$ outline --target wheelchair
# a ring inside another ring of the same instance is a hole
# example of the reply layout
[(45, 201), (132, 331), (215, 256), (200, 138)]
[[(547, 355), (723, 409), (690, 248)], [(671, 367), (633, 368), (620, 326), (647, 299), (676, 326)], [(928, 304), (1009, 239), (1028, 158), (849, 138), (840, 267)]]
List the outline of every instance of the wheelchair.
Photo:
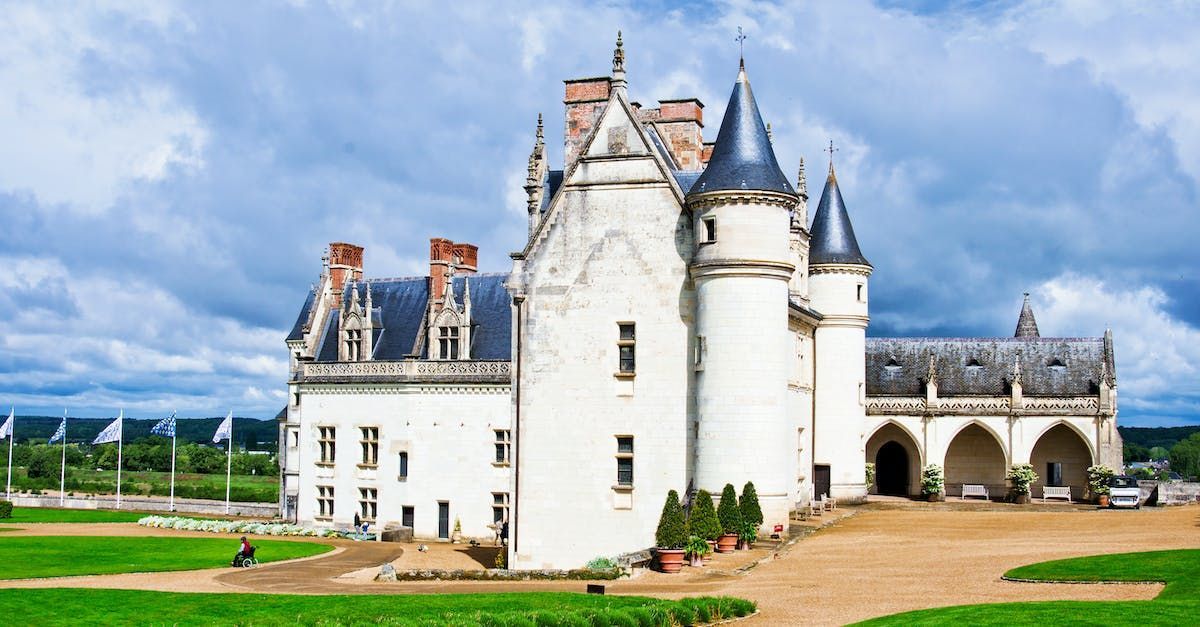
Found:
[(251, 545), (248, 553), (239, 552), (235, 557), (232, 564), (235, 567), (250, 568), (258, 565), (259, 563), (255, 556), (256, 546)]

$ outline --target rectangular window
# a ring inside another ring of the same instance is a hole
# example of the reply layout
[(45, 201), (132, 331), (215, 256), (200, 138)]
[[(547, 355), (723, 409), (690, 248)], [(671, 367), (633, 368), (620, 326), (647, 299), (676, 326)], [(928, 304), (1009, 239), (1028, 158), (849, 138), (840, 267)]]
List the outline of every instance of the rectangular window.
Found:
[(714, 217), (702, 218), (702, 236), (701, 243), (712, 243), (716, 241), (716, 221)]
[(361, 519), (370, 522), (375, 522), (377, 511), (377, 489), (373, 488), (359, 488), (359, 503)]
[(402, 481), (406, 480), (408, 476), (408, 464), (409, 458), (407, 450), (398, 453), (398, 479)]
[(1047, 462), (1046, 469), (1045, 486), (1059, 487), (1063, 485), (1062, 480), (1062, 464), (1059, 462)]
[(622, 486), (633, 486), (633, 461), (634, 445), (632, 436), (617, 436), (617, 453), (616, 457), (617, 465), (617, 485)]
[(706, 348), (706, 341), (704, 336), (696, 336), (694, 360), (694, 365), (699, 366), (703, 364), (703, 359)]
[(331, 486), (317, 486), (318, 494), (317, 502), (318, 508), (318, 517), (327, 519), (332, 517), (334, 513), (334, 488)]
[(379, 427), (360, 427), (361, 435), (360, 445), (362, 450), (361, 465), (375, 467), (378, 462), (379, 438)]
[(319, 427), (320, 463), (325, 464), (334, 464), (336, 455), (336, 427)]
[(362, 330), (346, 330), (346, 355), (348, 361), (359, 361), (361, 358), (361, 350)]
[(510, 461), (511, 440), (509, 430), (494, 430), (495, 438), (494, 446), (495, 448), (495, 463), (507, 465)]
[(618, 323), (619, 331), (618, 345), (619, 355), (619, 373), (626, 374), (631, 374), (635, 372), (635, 323)]
[(460, 329), (456, 326), (447, 326), (445, 327), (439, 327), (439, 354), (442, 359), (457, 360), (459, 357), (459, 337)]
[(412, 529), (414, 525), (414, 506), (402, 506), (402, 526)]
[(493, 493), (493, 523), (499, 524), (507, 520), (509, 515), (509, 493)]
[(865, 298), (864, 296), (865, 290), (865, 286), (862, 284), (857, 284), (857, 298), (858, 302), (865, 302)]

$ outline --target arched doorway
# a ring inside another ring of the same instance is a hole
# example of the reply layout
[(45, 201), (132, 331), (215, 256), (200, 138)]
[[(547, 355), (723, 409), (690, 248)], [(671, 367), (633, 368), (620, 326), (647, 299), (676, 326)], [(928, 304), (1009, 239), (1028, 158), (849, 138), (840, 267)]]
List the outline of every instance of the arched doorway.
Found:
[(987, 487), (992, 498), (1003, 498), (1007, 489), (1005, 476), (1007, 466), (1004, 451), (1000, 443), (993, 434), (977, 424), (971, 424), (959, 432), (950, 443), (945, 456), (945, 490), (947, 495), (961, 496), (962, 484), (983, 485)]
[(922, 460), (920, 450), (916, 442), (907, 431), (894, 422), (889, 422), (875, 431), (867, 441), (865, 449), (867, 461), (873, 462), (876, 467), (875, 483), (868, 487), (869, 493), (905, 496), (909, 496), (919, 493), (919, 476)]
[(881, 446), (875, 456), (876, 474), (876, 485), (878, 493), (885, 495), (907, 496), (909, 492), (908, 476), (909, 466), (909, 459), (907, 451), (897, 441), (888, 441)]
[(1045, 485), (1070, 486), (1072, 499), (1082, 499), (1087, 483), (1086, 470), (1092, 463), (1092, 456), (1089, 447), (1078, 433), (1066, 425), (1060, 423), (1042, 434), (1031, 451), (1030, 462), (1040, 479), (1031, 486), (1031, 496), (1040, 497)]

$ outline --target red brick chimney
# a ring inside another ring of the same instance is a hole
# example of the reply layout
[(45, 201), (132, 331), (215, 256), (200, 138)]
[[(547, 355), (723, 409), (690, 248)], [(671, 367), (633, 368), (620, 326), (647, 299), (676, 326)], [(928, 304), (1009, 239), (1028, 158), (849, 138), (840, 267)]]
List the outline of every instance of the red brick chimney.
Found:
[(447, 274), (460, 275), (476, 274), (477, 268), (478, 246), (465, 243), (455, 243), (448, 239), (442, 238), (430, 238), (430, 280), (431, 298), (436, 301), (441, 301), (445, 290)]
[(341, 242), (334, 242), (329, 245), (329, 268), (333, 291), (340, 294), (347, 280), (361, 281), (363, 274), (363, 260), (364, 248), (353, 244)]
[(611, 85), (611, 77), (594, 77), (565, 80), (565, 92), (564, 103), (566, 107), (565, 117), (564, 150), (564, 169), (569, 169), (577, 159), (583, 143), (587, 138), (605, 110), (610, 95)]
[(673, 100), (660, 100), (657, 121), (658, 126), (665, 135), (664, 140), (681, 170), (699, 169), (702, 164), (703, 146), (702, 132), (703, 126), (702, 110), (704, 106), (702, 102), (695, 98)]

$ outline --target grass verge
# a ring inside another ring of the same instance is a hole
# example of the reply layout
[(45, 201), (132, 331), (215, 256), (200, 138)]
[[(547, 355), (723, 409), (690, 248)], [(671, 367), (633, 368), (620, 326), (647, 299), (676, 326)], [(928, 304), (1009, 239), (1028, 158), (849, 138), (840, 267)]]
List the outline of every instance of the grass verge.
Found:
[[(176, 473), (175, 495), (178, 498), (225, 500), (225, 473), (212, 474)], [(257, 475), (232, 475), (231, 480), (231, 500), (242, 502), (278, 502), (278, 477)], [(116, 494), (116, 470), (97, 471), (68, 467), (68, 475), (65, 482), (67, 492), (83, 494)], [(170, 494), (170, 472), (124, 470), (122, 476), (122, 492), (127, 495), (166, 496)], [(13, 467), (12, 486), (14, 490), (58, 490), (60, 482), (59, 477), (29, 478), (24, 468)]]
[(1200, 550), (1190, 549), (1094, 556), (1044, 562), (1016, 568), (1005, 573), (1006, 578), (1036, 581), (1079, 582), (1161, 582), (1166, 584), (1161, 593), (1152, 601), (1121, 601), (1103, 602), (1069, 601), (967, 605), (908, 612), (865, 621), (860, 625), (938, 625), (957, 624), (990, 625), (1039, 624), (1068, 625), (1172, 625), (1195, 624), (1200, 612)]
[(755, 604), (740, 599), (705, 597), (673, 601), (636, 597), (587, 595), (575, 593), (440, 594), (423, 595), (341, 595), (309, 596), (295, 595), (184, 593), (91, 589), (0, 590), (0, 611), (32, 624), (117, 625), (172, 624), (179, 625), (216, 624), (291, 625), (295, 624), (348, 625), (370, 624), (393, 625), (636, 625), (657, 626), (702, 624), (753, 613)]
[(147, 515), (143, 513), (126, 511), (103, 510), (42, 508), (20, 507), (13, 510), (11, 518), (0, 519), (0, 523), (98, 523), (135, 522)]
[[(0, 579), (14, 579), (143, 572), (178, 571), (228, 566), (237, 550), (237, 540), (218, 538), (20, 536), (16, 537), (0, 537)], [(262, 563), (321, 554), (332, 549), (329, 545), (296, 541), (258, 540), (256, 556)]]

